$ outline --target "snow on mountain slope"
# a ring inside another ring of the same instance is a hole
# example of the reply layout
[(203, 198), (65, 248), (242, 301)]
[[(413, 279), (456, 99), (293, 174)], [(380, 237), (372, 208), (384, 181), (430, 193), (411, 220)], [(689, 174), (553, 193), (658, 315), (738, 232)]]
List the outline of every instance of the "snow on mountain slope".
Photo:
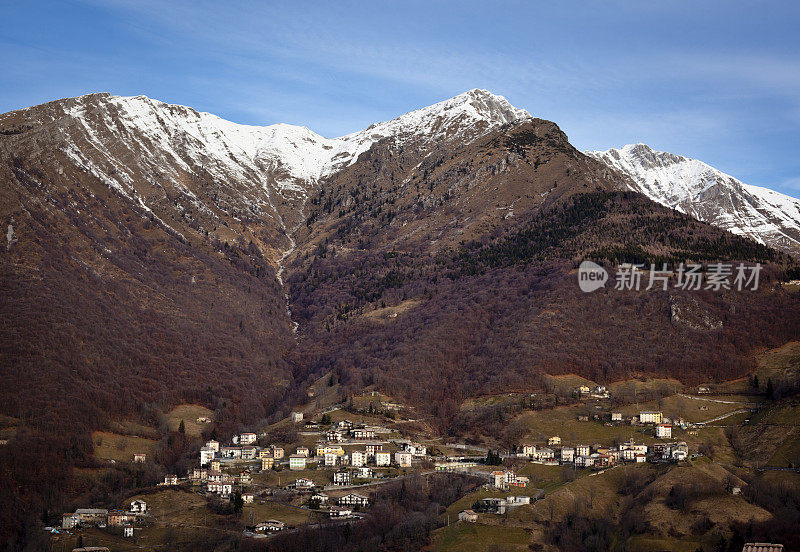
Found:
[(500, 125), (531, 117), (526, 111), (514, 107), (503, 97), (478, 89), (339, 138), (326, 138), (304, 127), (285, 124), (265, 126), (240, 125), (184, 106), (167, 104), (144, 96), (122, 97), (101, 93), (56, 101), (0, 116), (0, 126), (28, 113), (40, 125), (45, 112), (49, 123), (61, 129), (65, 154), (73, 161), (125, 195), (133, 197), (134, 182), (140, 175), (131, 170), (131, 163), (139, 165), (145, 172), (159, 172), (167, 175), (174, 185), (190, 193), (183, 184), (186, 172), (191, 173), (201, 167), (217, 179), (242, 181), (280, 194), (289, 193), (305, 197), (319, 179), (353, 163), (377, 141), (389, 137), (399, 140), (426, 140), (429, 145), (452, 138), (472, 139)]
[(796, 254), (800, 253), (800, 200), (779, 193), (765, 188), (748, 185), (700, 161), (665, 152), (656, 151), (644, 144), (631, 144), (619, 149), (610, 149), (606, 151), (591, 151), (586, 153), (628, 176), (632, 179), (632, 188), (658, 202), (691, 215), (701, 220), (777, 248)]

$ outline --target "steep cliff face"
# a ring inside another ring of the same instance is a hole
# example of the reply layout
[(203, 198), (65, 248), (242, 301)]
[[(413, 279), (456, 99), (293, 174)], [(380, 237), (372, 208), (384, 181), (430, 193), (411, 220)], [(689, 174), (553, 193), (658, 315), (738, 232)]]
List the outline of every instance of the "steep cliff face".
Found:
[(800, 254), (800, 200), (779, 193), (769, 189), (748, 185), (700, 161), (665, 152), (656, 151), (644, 144), (632, 144), (619, 149), (585, 152), (631, 178), (632, 182), (631, 188), (662, 204), (679, 210), (708, 223), (796, 255)]

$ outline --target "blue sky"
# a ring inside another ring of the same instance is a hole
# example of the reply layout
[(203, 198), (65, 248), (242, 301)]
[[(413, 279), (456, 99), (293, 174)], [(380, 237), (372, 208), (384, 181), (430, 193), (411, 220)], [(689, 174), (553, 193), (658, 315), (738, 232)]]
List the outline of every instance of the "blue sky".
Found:
[(476, 87), (506, 96), (515, 105), (558, 123), (580, 149), (603, 149), (638, 142), (703, 160), (745, 181), (800, 197), (800, 3), (785, 1), (676, 1), (494, 2), (338, 1), (312, 3), (117, 0), (73, 2), (5, 1), (0, 6), (0, 113), (58, 98), (98, 91), (124, 95), (144, 95), (214, 113), (233, 121), (252, 124), (290, 123), (304, 125), (326, 136), (342, 135)]

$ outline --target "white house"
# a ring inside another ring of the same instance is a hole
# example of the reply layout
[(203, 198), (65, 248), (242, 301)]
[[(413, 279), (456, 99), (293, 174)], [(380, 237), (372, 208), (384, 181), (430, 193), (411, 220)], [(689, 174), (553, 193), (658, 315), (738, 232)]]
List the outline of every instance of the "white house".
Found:
[(259, 523), (254, 527), (257, 532), (276, 532), (285, 529), (285, 523), (277, 520), (268, 520), (263, 522)]
[(352, 435), (354, 439), (359, 440), (371, 440), (375, 439), (375, 431), (372, 429), (362, 428), (352, 430)]
[(658, 424), (655, 428), (655, 434), (656, 438), (664, 439), (668, 439), (672, 438), (672, 426), (668, 424)]
[(133, 537), (134, 533), (134, 527), (132, 526), (125, 526), (123, 529), (123, 533), (124, 537), (128, 538)]
[(137, 499), (130, 502), (129, 511), (135, 513), (143, 513), (141, 514), (147, 513), (147, 507), (146, 502), (142, 500)]
[(293, 485), (294, 487), (300, 489), (304, 488), (309, 489), (315, 487), (314, 481), (306, 478), (298, 478)]
[(478, 521), (478, 514), (470, 509), (459, 512), (458, 517), (459, 521), (462, 521), (470, 523), (474, 523)]
[(590, 449), (589, 445), (577, 445), (576, 448), (575, 452), (576, 456), (583, 457), (587, 457), (590, 453)]
[(365, 496), (358, 493), (350, 493), (339, 498), (337, 502), (338, 502), (339, 506), (343, 506), (358, 507), (362, 508), (367, 507), (369, 503), (369, 499)]
[(549, 448), (537, 448), (537, 449), (533, 456), (533, 461), (542, 461), (546, 459), (550, 459), (554, 458), (555, 454), (553, 450)]
[(522, 455), (529, 458), (533, 456), (536, 452), (536, 446), (531, 444), (523, 444), (522, 447)]
[(246, 432), (239, 435), (239, 444), (244, 445), (249, 445), (255, 443), (257, 440), (257, 434), (249, 432)]
[(295, 454), (289, 457), (289, 470), (304, 470), (306, 467), (307, 457)]
[(350, 464), (355, 467), (359, 467), (364, 465), (367, 461), (367, 453), (364, 451), (353, 451), (350, 456)]
[(308, 447), (302, 446), (298, 446), (295, 454), (300, 456), (309, 457), (310, 453)]
[(649, 423), (658, 424), (662, 423), (662, 419), (663, 415), (660, 411), (641, 411), (638, 418), (640, 423)]
[(291, 418), (292, 422), (297, 423), (302, 422), (304, 417), (304, 416), (303, 412), (297, 412), (297, 411), (291, 413)]
[(411, 467), (412, 463), (412, 456), (410, 452), (401, 451), (397, 451), (395, 454), (395, 462), (398, 466), (402, 468), (406, 468)]
[(209, 440), (211, 441), (206, 442), (205, 447), (211, 449), (215, 452), (219, 452), (220, 447), (220, 443), (218, 441), (214, 440)]
[(348, 517), (352, 515), (352, 509), (348, 507), (334, 506), (329, 506), (329, 516), (332, 518), (344, 518)]
[(340, 471), (333, 474), (333, 481), (334, 485), (342, 485), (340, 486), (350, 485), (352, 481), (352, 474), (348, 471)]
[(377, 466), (389, 466), (391, 462), (391, 456), (390, 452), (386, 451), (375, 451), (375, 462)]
[(530, 496), (519, 495), (517, 496), (510, 496), (506, 497), (506, 501), (509, 506), (514, 506), (521, 505), (530, 504)]
[(561, 449), (561, 461), (565, 463), (570, 463), (574, 462), (575, 452), (575, 448), (563, 447)]
[(371, 467), (366, 466), (362, 466), (356, 469), (356, 477), (360, 479), (369, 479), (373, 478), (373, 471)]
[(335, 467), (337, 462), (337, 455), (331, 452), (329, 452), (324, 454), (324, 463), (325, 467)]
[(576, 467), (583, 467), (588, 468), (594, 466), (595, 460), (592, 456), (577, 456), (575, 460)]
[(213, 448), (209, 447), (208, 444), (200, 449), (200, 465), (204, 466), (210, 463), (214, 458), (217, 451)]
[(426, 446), (418, 443), (407, 443), (403, 444), (403, 450), (404, 450), (410, 453), (415, 457), (419, 457), (426, 456), (427, 452)]
[(611, 415), (611, 421), (613, 422), (617, 422), (622, 421), (622, 413), (620, 412), (612, 412)]

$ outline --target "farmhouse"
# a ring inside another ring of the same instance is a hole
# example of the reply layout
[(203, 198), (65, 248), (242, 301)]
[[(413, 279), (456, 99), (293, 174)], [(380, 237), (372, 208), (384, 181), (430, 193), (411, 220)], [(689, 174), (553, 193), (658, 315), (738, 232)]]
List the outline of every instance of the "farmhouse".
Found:
[(478, 514), (470, 509), (468, 510), (464, 510), (459, 513), (458, 516), (459, 521), (462, 521), (470, 523), (474, 523), (478, 521)]
[(303, 412), (292, 412), (291, 414), (291, 418), (292, 422), (297, 423), (302, 422), (304, 417), (304, 416)]
[(144, 463), (146, 460), (146, 454), (144, 453), (135, 453), (133, 457), (133, 461), (136, 463)]

